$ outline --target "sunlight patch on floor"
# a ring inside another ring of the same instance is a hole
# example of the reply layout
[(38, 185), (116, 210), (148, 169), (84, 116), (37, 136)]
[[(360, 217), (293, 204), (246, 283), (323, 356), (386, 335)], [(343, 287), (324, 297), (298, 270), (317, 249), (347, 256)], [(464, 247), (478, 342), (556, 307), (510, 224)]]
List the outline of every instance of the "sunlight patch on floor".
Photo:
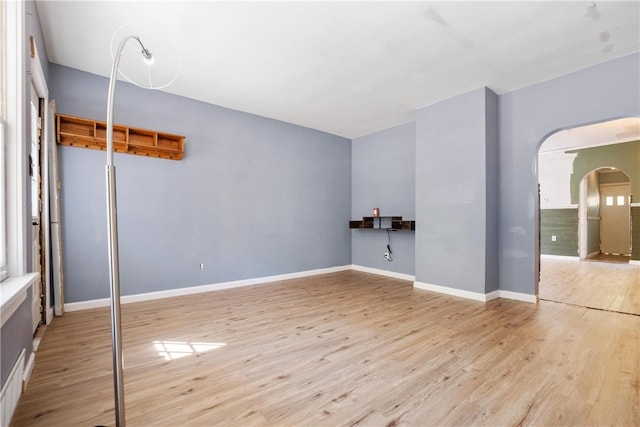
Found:
[(226, 343), (194, 343), (174, 341), (154, 341), (153, 344), (160, 356), (165, 358), (165, 360), (174, 360), (198, 353), (202, 353), (226, 346)]

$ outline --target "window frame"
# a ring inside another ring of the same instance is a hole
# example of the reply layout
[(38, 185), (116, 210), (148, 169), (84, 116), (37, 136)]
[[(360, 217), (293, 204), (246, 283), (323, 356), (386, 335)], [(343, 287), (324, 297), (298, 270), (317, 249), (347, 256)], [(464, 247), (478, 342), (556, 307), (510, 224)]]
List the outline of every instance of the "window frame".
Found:
[(6, 230), (7, 230), (6, 221), (7, 214), (6, 207), (6, 196), (7, 192), (6, 179), (5, 143), (5, 125), (4, 120), (0, 116), (0, 193), (4, 196), (0, 198), (0, 282), (1, 282), (8, 278), (8, 271), (7, 254), (8, 250)]
[(6, 127), (5, 123), (6, 111), (6, 70), (7, 58), (5, 46), (6, 35), (5, 10), (5, 2), (1, 2), (0, 7), (0, 21), (3, 29), (0, 33), (0, 51), (2, 63), (0, 67), (0, 193), (3, 197), (0, 197), (0, 283), (8, 278), (7, 254), (8, 250), (7, 239), (7, 216), (6, 199), (7, 195), (6, 176), (6, 157), (5, 152), (6, 148), (5, 137)]
[(2, 211), (4, 222), (3, 242), (6, 271), (3, 275), (4, 281), (25, 276), (28, 270), (27, 265), (26, 226), (27, 222), (26, 183), (25, 177), (27, 172), (25, 161), (26, 153), (24, 144), (26, 132), (25, 123), (25, 84), (26, 79), (25, 66), (25, 4), (21, 1), (2, 2), (0, 13), (0, 50), (2, 57), (2, 63), (0, 67), (0, 78), (2, 89), (0, 99), (0, 120), (4, 121), (3, 148), (4, 196)]

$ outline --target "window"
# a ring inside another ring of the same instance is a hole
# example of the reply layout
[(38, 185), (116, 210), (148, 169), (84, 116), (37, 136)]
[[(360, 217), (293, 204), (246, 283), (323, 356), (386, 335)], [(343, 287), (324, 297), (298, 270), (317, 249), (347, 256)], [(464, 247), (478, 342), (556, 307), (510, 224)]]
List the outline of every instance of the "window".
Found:
[(606, 196), (605, 203), (606, 206), (614, 206), (613, 199), (614, 201), (613, 196)]
[(0, 135), (0, 189), (2, 193), (0, 205), (0, 279), (17, 278), (26, 275), (26, 218), (25, 211), (27, 204), (25, 199), (26, 173), (25, 160), (21, 144), (25, 140), (24, 129), (25, 107), (24, 93), (25, 69), (24, 65), (25, 53), (25, 1), (1, 1), (0, 9), (0, 119), (2, 123)]
[(6, 89), (5, 74), (6, 76), (5, 64), (7, 64), (7, 57), (5, 47), (5, 29), (4, 20), (5, 14), (4, 10), (5, 6), (5, 2), (1, 2), (0, 7), (0, 21), (3, 29), (0, 33), (0, 44), (1, 60), (2, 66), (0, 66), (0, 196), (0, 282), (8, 277), (7, 260), (7, 247), (6, 224), (6, 196), (7, 192), (6, 181), (5, 142), (5, 126), (4, 122), (6, 115), (5, 109), (6, 107)]
[(4, 120), (0, 119), (0, 194), (3, 194), (0, 198), (0, 282), (8, 277), (7, 260), (7, 250), (6, 227), (6, 204), (5, 200), (6, 190), (6, 173), (4, 153), (5, 153), (5, 138), (4, 140), (5, 131)]
[(625, 196), (617, 196), (617, 205), (620, 206), (624, 206), (625, 204)]

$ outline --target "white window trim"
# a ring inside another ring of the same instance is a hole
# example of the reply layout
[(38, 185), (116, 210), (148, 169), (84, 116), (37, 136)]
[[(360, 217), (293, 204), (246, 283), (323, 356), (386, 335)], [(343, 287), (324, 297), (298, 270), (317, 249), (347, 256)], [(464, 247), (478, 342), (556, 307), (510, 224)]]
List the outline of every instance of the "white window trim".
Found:
[[(8, 278), (7, 258), (6, 221), (6, 204), (5, 200), (6, 182), (6, 169), (4, 166), (0, 175), (0, 191), (2, 195), (0, 198), (0, 211), (2, 214), (0, 217), (0, 242), (3, 246), (2, 251), (2, 255), (0, 255), (0, 282), (1, 282)], [(5, 141), (4, 137), (5, 133), (5, 125), (2, 119), (0, 117), (0, 164), (5, 165)]]
[(6, 220), (7, 266), (8, 279), (0, 283), (0, 326), (11, 317), (21, 304), (27, 291), (33, 282), (38, 277), (38, 273), (27, 274), (26, 217), (26, 160), (25, 92), (25, 5), (23, 1), (6, 1), (2, 6), (3, 53), (4, 75), (4, 92), (6, 97), (2, 101), (7, 103), (2, 106), (6, 126), (4, 134), (6, 175)]
[[(2, 212), (2, 216), (0, 216), (0, 244), (2, 244), (2, 252), (0, 255), (0, 282), (4, 281), (9, 275), (7, 268), (7, 220), (6, 216), (7, 210), (5, 206), (5, 199), (4, 195), (6, 192), (7, 185), (5, 181), (5, 168), (3, 167), (0, 176), (0, 190), (2, 193), (3, 197), (0, 197), (0, 212)], [(4, 133), (5, 127), (4, 122), (0, 117), (0, 164), (5, 165), (5, 161), (4, 157), (5, 149)]]
[[(7, 262), (6, 213), (6, 188), (5, 131), (6, 127), (4, 121), (6, 106), (5, 92), (6, 90), (6, 67), (3, 65), (0, 68), (0, 165), (2, 165), (0, 176), (0, 245), (2, 245), (2, 252), (0, 255), (0, 282), (4, 281), (8, 276)], [(0, 60), (0, 64), (6, 64), (7, 62), (7, 57), (5, 53), (5, 42), (6, 36), (4, 28), (5, 26), (5, 6), (3, 1), (0, 5), (0, 24), (3, 24), (0, 28)]]
[(21, 305), (25, 301), (28, 291), (38, 278), (40, 274), (36, 273), (31, 273), (15, 278), (10, 278), (2, 283), (0, 286), (0, 327), (5, 325), (5, 323)]
[(8, 248), (7, 259), (8, 273), (9, 277), (18, 277), (27, 274), (26, 219), (26, 160), (26, 144), (24, 144), (26, 134), (25, 119), (25, 17), (24, 1), (9, 1), (4, 3), (5, 34), (6, 74), (6, 120), (7, 128), (5, 133), (6, 141), (7, 229), (7, 242)]

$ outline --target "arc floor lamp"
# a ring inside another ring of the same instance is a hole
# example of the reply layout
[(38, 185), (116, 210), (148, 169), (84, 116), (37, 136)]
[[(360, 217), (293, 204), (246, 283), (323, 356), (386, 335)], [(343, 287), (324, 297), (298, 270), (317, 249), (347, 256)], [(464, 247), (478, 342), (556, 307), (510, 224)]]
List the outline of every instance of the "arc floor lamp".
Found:
[[(180, 70), (180, 58), (167, 49), (169, 41), (163, 40), (163, 48), (155, 49), (151, 43), (146, 47), (138, 35), (127, 35), (122, 38), (119, 34), (128, 33), (136, 27), (140, 27), (140, 23), (126, 24), (117, 31), (112, 40), (112, 48), (113, 64), (110, 77), (107, 105), (107, 130), (106, 199), (108, 236), (107, 234), (109, 271), (111, 319), (115, 412), (117, 426), (125, 427), (125, 407), (121, 323), (118, 237), (117, 222), (116, 177), (113, 150), (113, 113), (115, 84), (119, 73), (127, 80), (142, 88), (153, 89), (162, 89), (175, 81)], [(119, 70), (121, 58), (126, 58), (123, 70)], [(150, 35), (158, 34), (157, 30), (151, 28)], [(158, 59), (165, 60), (165, 64), (158, 64)]]

